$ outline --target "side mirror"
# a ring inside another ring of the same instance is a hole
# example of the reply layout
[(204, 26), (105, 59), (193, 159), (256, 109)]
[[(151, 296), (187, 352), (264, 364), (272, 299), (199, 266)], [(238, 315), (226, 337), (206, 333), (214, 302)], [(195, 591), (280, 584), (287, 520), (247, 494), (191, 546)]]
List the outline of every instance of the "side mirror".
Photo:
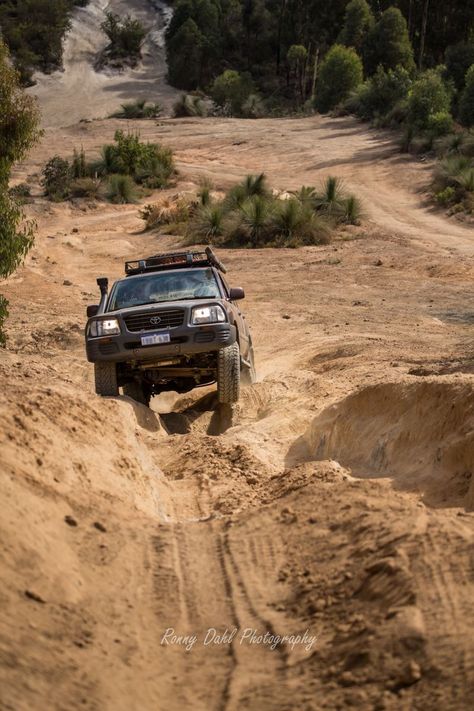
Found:
[(230, 301), (234, 301), (239, 300), (245, 298), (245, 293), (243, 288), (240, 287), (230, 288), (230, 293), (229, 297)]
[(97, 315), (99, 309), (99, 305), (88, 305), (86, 311), (88, 319)]

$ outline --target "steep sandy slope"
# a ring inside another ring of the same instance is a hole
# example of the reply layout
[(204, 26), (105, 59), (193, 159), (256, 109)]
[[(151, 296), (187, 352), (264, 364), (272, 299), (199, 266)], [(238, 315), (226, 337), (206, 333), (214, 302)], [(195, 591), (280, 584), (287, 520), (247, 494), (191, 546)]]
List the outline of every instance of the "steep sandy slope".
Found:
[[(140, 98), (159, 103), (169, 112), (178, 93), (165, 82), (166, 68), (164, 46), (164, 29), (170, 16), (170, 7), (160, 0), (90, 0), (87, 6), (74, 11), (71, 30), (66, 36), (64, 44), (63, 70), (46, 76), (38, 72), (35, 76), (36, 84), (29, 91), (39, 99), (42, 110), (44, 126), (60, 126), (73, 124), (81, 120), (107, 116), (118, 108), (122, 102)], [(94, 71), (94, 64), (99, 54), (107, 44), (107, 39), (100, 27), (107, 9), (122, 15), (130, 14), (141, 21), (148, 31), (142, 54), (142, 61), (136, 69), (122, 72)]]
[[(85, 305), (96, 300), (96, 275), (120, 276), (124, 258), (179, 246), (177, 239), (142, 233), (136, 206), (48, 204), (40, 198), (29, 208), (39, 221), (39, 237), (27, 263), (5, 286), (11, 305), (8, 349), (1, 354), (0, 422), (2, 463), (0, 674), (1, 710), (62, 709), (170, 711), (188, 706), (202, 711), (300, 709), (467, 709), (474, 678), (472, 641), (474, 502), (472, 483), (474, 414), (472, 336), (472, 264), (470, 232), (415, 207), (415, 188), (424, 180), (424, 167), (377, 158), (391, 148), (383, 134), (364, 132), (355, 122), (314, 120), (267, 122), (169, 122), (139, 125), (143, 135), (177, 146), (182, 188), (192, 188), (201, 175), (213, 176), (223, 185), (250, 169), (265, 168), (279, 188), (313, 183), (329, 170), (341, 173), (354, 188), (368, 196), (372, 172), (387, 200), (366, 205), (382, 224), (405, 203), (402, 226), (431, 225), (434, 232), (392, 232), (373, 222), (360, 229), (348, 228), (333, 245), (295, 250), (222, 251), (233, 283), (246, 287), (245, 307), (255, 338), (260, 381), (245, 391), (233, 414), (216, 408), (213, 388), (183, 397), (154, 398), (151, 411), (123, 397), (103, 400), (93, 395), (91, 366), (84, 360), (82, 337)], [(55, 132), (55, 151), (66, 155), (81, 142), (90, 153), (110, 138), (118, 122), (96, 122)], [(240, 640), (247, 627), (261, 635), (315, 635), (315, 643), (271, 647)], [(50, 132), (16, 178), (35, 174), (51, 151)], [(233, 640), (203, 645), (209, 629), (239, 633)], [(167, 646), (162, 637), (171, 628), (189, 640)]]

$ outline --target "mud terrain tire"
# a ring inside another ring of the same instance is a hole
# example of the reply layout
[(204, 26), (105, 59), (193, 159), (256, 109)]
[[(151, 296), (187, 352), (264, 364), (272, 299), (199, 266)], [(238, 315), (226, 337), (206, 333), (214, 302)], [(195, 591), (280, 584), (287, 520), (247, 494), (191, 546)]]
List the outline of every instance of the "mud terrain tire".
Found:
[(226, 404), (231, 404), (238, 401), (240, 392), (240, 352), (238, 343), (235, 343), (230, 346), (220, 349), (218, 353), (217, 382), (218, 397), (219, 403)]
[(98, 395), (105, 396), (116, 396), (119, 394), (117, 378), (117, 368), (115, 363), (111, 362), (94, 362), (95, 380), (95, 390)]
[(123, 394), (129, 397), (137, 402), (147, 406), (149, 406), (151, 396), (148, 390), (142, 383), (135, 381), (123, 384)]

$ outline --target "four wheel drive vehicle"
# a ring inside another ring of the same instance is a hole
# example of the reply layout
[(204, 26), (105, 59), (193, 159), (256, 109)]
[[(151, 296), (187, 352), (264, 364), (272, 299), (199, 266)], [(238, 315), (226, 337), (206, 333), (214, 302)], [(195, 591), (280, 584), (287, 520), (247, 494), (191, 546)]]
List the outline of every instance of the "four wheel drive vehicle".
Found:
[(85, 332), (87, 359), (94, 363), (96, 393), (105, 396), (117, 395), (121, 386), (124, 393), (137, 401), (148, 405), (151, 397), (164, 391), (188, 392), (194, 388), (217, 382), (219, 403), (233, 403), (238, 401), (241, 381), (253, 383), (255, 375), (252, 341), (247, 323), (236, 302), (245, 297), (243, 289), (229, 287), (224, 277), (225, 268), (209, 247), (204, 252), (188, 252), (158, 255), (125, 263), (125, 278), (115, 282), (108, 294), (108, 278), (96, 279), (101, 293), (100, 304), (87, 307), (88, 319)]

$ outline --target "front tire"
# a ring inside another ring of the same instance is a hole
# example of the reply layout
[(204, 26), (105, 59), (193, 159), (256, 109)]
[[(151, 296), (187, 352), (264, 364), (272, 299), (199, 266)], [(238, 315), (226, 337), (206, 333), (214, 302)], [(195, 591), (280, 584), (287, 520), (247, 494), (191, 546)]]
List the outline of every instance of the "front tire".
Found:
[(219, 404), (232, 404), (238, 401), (240, 393), (240, 352), (238, 343), (235, 343), (230, 346), (220, 349), (218, 353), (217, 376), (217, 387)]
[(117, 368), (116, 363), (112, 362), (94, 362), (95, 380), (95, 390), (98, 395), (103, 396), (116, 396), (119, 394), (117, 378)]
[(147, 406), (149, 406), (151, 395), (149, 388), (142, 383), (138, 381), (133, 381), (123, 385), (123, 394), (129, 397), (137, 402)]

